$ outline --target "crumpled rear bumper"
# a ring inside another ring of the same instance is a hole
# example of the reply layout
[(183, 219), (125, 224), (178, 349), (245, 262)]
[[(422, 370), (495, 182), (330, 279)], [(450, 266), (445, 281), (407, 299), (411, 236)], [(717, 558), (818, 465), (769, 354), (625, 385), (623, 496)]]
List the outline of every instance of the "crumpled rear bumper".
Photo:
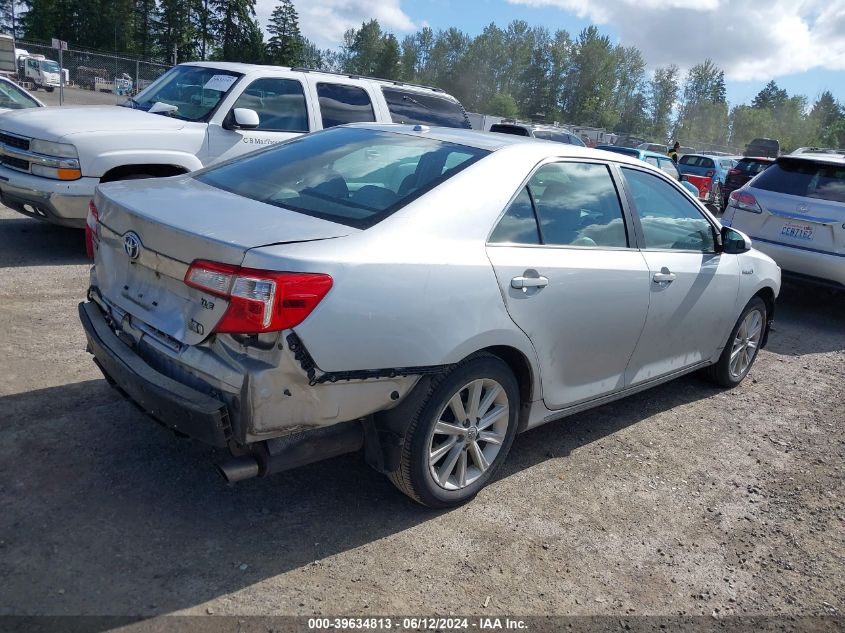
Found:
[(227, 447), (232, 434), (228, 410), (225, 403), (161, 374), (150, 366), (131, 348), (117, 337), (108, 325), (99, 306), (92, 302), (79, 303), (79, 316), (88, 340), (88, 349), (94, 356), (96, 363), (110, 383), (126, 395), (147, 413), (166, 426), (208, 444), (219, 447)]

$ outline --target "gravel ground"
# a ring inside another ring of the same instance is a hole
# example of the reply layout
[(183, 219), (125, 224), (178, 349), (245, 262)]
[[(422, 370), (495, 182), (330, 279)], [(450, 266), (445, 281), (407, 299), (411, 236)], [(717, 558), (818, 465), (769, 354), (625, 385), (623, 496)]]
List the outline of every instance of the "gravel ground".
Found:
[(175, 436), (147, 419), (109, 388), (87, 355), (75, 310), (86, 289), (87, 271), (81, 232), (55, 228), (1, 209), (0, 214), (0, 358), (3, 377), (0, 396), (0, 614), (264, 614), (577, 614), (831, 615), (845, 610), (845, 516), (843, 474), (845, 447), (845, 296), (787, 285), (779, 300), (776, 330), (747, 380), (734, 391), (722, 391), (692, 376), (519, 436), (499, 478), (466, 507), (438, 513), (415, 505), (353, 455), (229, 487), (212, 470), (213, 451)]
[[(111, 93), (99, 92), (73, 87), (64, 87), (63, 105), (67, 106), (74, 105), (113, 105), (126, 100), (126, 96), (119, 96)], [(57, 89), (52, 92), (48, 92), (44, 90), (31, 91), (33, 95), (45, 104), (49, 106), (59, 106), (59, 91)]]

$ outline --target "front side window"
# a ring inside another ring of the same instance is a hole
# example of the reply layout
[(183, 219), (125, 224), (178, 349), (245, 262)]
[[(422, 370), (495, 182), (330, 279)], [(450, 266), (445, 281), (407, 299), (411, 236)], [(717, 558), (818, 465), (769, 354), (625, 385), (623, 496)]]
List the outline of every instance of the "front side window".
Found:
[(242, 75), (234, 72), (212, 68), (185, 65), (174, 67), (134, 98), (128, 100), (120, 105), (148, 111), (157, 103), (175, 108), (169, 108), (166, 114), (175, 118), (190, 121), (206, 121)]
[(642, 228), (646, 248), (706, 252), (715, 252), (715, 240), (712, 226), (692, 203), (678, 190), (660, 177), (641, 171), (628, 168), (622, 168), (629, 189), (633, 197)]
[(262, 78), (252, 82), (237, 99), (232, 108), (246, 108), (254, 110), (259, 116), (258, 131), (309, 132), (306, 100), (302, 85), (299, 81), (289, 79), (273, 78)]
[(375, 118), (373, 107), (369, 96), (365, 90), (356, 86), (326, 83), (318, 83), (317, 88), (323, 127), (324, 129), (353, 122), (374, 122)]
[(539, 243), (547, 245), (616, 248), (628, 246), (627, 234), (618, 196), (609, 171), (605, 165), (588, 163), (551, 163), (541, 167), (530, 180), (524, 192), (519, 195), (498, 224), (491, 237), (491, 242), (509, 242), (530, 244)]
[(437, 96), (419, 92), (394, 88), (382, 88), (393, 123), (414, 124), (471, 129), (470, 124), (462, 107), (457, 102)]
[(338, 128), (301, 137), (195, 173), (194, 177), (207, 184), (264, 203), (361, 229), (369, 228), (488, 154), (485, 150), (429, 138), (358, 128)]

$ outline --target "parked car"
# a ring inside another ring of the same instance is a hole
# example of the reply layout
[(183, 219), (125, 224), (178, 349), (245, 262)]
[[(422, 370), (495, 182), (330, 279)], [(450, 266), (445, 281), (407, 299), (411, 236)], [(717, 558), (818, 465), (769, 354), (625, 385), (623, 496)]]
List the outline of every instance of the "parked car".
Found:
[(624, 135), (624, 134), (617, 137), (614, 143), (614, 146), (626, 147), (631, 148), (637, 148), (641, 144), (647, 142), (644, 138), (638, 136), (632, 135)]
[(845, 148), (833, 149), (835, 148), (809, 147), (800, 147), (790, 153), (790, 155), (808, 154), (806, 153), (815, 154), (836, 154), (845, 155)]
[(0, 191), (3, 204), (23, 214), (71, 227), (84, 227), (89, 202), (98, 183), (181, 174), (313, 131), (351, 122), (398, 122), (470, 128), (464, 109), (455, 98), (435, 88), (309, 70), (223, 62), (197, 62), (175, 66), (138, 95), (119, 106), (80, 107), (9, 113), (0, 123), (0, 138), (16, 138), (15, 143), (0, 142)]
[(467, 501), (494, 476), (508, 452), (516, 433), (701, 369), (716, 383), (729, 387), (742, 381), (766, 339), (779, 284), (779, 269), (739, 232), (723, 228), (674, 180), (634, 159), (589, 149), (478, 131), (367, 124), (326, 130), (190, 174), (165, 179), (100, 185), (89, 215), (89, 240), (95, 259), (87, 301), (78, 308), (91, 352), (111, 383), (166, 426), (234, 453), (220, 468), (231, 481), (268, 474), (364, 447), (365, 458), (409, 496), (429, 506), (448, 507)]
[(676, 180), (680, 180), (680, 173), (671, 157), (664, 153), (663, 154), (642, 149), (623, 147), (612, 145), (597, 145), (596, 149), (612, 152), (629, 156), (648, 163), (667, 173)]
[(743, 156), (759, 156), (775, 158), (779, 156), (780, 152), (780, 144), (778, 140), (766, 138), (755, 138), (747, 145)]
[(640, 149), (652, 152), (664, 154), (668, 153), (668, 149), (665, 144), (661, 144), (645, 142), (638, 145), (636, 149)]
[(698, 176), (703, 182), (703, 187), (699, 185), (700, 198), (721, 208), (722, 191), (728, 171), (734, 167), (736, 160), (729, 157), (717, 157), (698, 154), (687, 154), (679, 158), (677, 167), (682, 176)]
[(507, 134), (553, 141), (585, 147), (585, 142), (575, 133), (569, 129), (557, 126), (514, 122), (504, 122), (495, 124), (490, 127), (490, 132)]
[(724, 210), (727, 206), (729, 197), (732, 192), (745, 184), (752, 178), (765, 169), (775, 161), (775, 158), (761, 157), (743, 157), (738, 160), (735, 166), (728, 171), (722, 191), (722, 209)]
[(845, 157), (830, 155), (801, 155), (781, 157), (745, 185), (731, 193), (723, 222), (749, 234), (760, 249), (776, 260), (786, 274), (807, 281), (845, 289)]
[(31, 108), (42, 108), (46, 106), (43, 103), (27, 91), (8, 78), (0, 76), (0, 114), (13, 110), (19, 110)]

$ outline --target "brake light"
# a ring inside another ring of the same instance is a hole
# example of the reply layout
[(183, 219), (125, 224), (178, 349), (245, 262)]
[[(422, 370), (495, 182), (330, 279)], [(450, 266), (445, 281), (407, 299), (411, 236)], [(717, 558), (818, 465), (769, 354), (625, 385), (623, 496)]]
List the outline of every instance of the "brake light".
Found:
[(99, 224), (98, 211), (92, 199), (89, 203), (89, 211), (86, 217), (85, 234), (86, 253), (89, 259), (94, 259), (95, 249), (99, 242)]
[(705, 177), (707, 178), (711, 178), (715, 175), (715, 171), (711, 170), (709, 170), (705, 173)]
[(229, 300), (228, 308), (213, 330), (220, 333), (254, 334), (288, 329), (297, 325), (306, 319), (332, 287), (333, 280), (330, 275), (323, 274), (267, 271), (245, 268), (201, 260), (191, 263), (183, 281), (186, 285)]
[(736, 190), (730, 193), (730, 200), (729, 204), (739, 209), (755, 213), (762, 213), (762, 209), (756, 199), (752, 194), (740, 190)]

